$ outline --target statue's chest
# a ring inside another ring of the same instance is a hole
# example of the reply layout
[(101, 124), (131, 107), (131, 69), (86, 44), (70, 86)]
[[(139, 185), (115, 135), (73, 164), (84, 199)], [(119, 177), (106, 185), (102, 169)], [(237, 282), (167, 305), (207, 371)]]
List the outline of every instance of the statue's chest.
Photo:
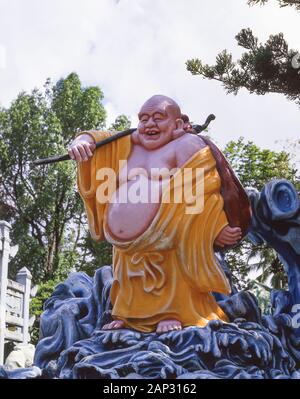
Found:
[(172, 148), (168, 149), (162, 149), (155, 151), (142, 151), (139, 149), (133, 150), (128, 159), (120, 174), (120, 178), (128, 180), (129, 176), (138, 175), (143, 175), (148, 177), (148, 179), (152, 179), (153, 176), (157, 176), (159, 174), (164, 174), (169, 173), (172, 169), (176, 167), (176, 156), (175, 152)]

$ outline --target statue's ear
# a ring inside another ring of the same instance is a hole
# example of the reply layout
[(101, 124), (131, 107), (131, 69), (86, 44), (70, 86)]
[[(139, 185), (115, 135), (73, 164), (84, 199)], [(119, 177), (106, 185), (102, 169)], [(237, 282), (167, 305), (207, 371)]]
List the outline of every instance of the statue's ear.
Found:
[(178, 119), (177, 118), (175, 122), (176, 124), (176, 130), (182, 130), (184, 127), (184, 123), (183, 119), (179, 118)]
[(173, 139), (175, 139), (179, 137), (185, 133), (184, 126), (184, 121), (180, 118), (179, 118), (175, 120), (176, 127), (173, 132)]

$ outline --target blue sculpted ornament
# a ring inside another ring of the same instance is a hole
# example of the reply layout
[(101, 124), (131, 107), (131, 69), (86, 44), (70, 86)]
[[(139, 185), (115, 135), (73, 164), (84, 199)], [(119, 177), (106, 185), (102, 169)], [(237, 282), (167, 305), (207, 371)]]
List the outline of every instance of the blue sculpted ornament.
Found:
[[(191, 378), (253, 378), (257, 379), (272, 378), (300, 378), (300, 339), (296, 306), (299, 301), (299, 255), (300, 213), (299, 198), (292, 184), (284, 180), (274, 180), (267, 184), (260, 194), (254, 190), (248, 191), (252, 206), (253, 215), (249, 238), (256, 243), (265, 242), (277, 251), (288, 275), (289, 291), (272, 291), (271, 298), (273, 311), (271, 315), (262, 315), (255, 298), (250, 292), (233, 292), (232, 296), (219, 298), (219, 304), (230, 319), (229, 323), (212, 319), (205, 328), (188, 327), (180, 331), (174, 331), (163, 334), (151, 333), (146, 334), (128, 329), (109, 331), (101, 330), (102, 326), (111, 320), (111, 305), (109, 295), (112, 282), (112, 271), (110, 266), (104, 266), (96, 272), (94, 278), (90, 278), (84, 273), (72, 273), (64, 283), (58, 285), (51, 297), (46, 301), (41, 320), (41, 336), (36, 351), (35, 368), (12, 371), (1, 370), (1, 378), (30, 378), (41, 376), (45, 378), (176, 378), (180, 379)], [(221, 262), (228, 273), (228, 266), (218, 253)]]

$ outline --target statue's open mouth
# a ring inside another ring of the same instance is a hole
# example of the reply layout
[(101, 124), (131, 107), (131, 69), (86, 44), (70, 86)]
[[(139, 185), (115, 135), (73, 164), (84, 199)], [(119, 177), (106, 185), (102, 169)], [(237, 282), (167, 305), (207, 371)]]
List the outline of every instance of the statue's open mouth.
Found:
[(153, 139), (157, 139), (159, 137), (160, 133), (161, 132), (157, 132), (151, 131), (153, 132), (149, 132), (145, 133), (145, 136), (147, 136), (147, 138)]

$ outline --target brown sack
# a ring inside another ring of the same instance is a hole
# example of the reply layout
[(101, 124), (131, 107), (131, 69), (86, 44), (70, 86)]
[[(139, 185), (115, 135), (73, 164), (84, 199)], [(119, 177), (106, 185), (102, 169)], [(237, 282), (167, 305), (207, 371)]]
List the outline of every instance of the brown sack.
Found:
[(224, 200), (224, 208), (230, 227), (240, 227), (242, 231), (242, 237), (246, 236), (251, 220), (251, 207), (249, 199), (245, 190), (222, 153), (214, 143), (206, 136), (199, 135), (208, 146), (209, 146), (216, 161), (216, 166), (222, 182), (221, 193)]

